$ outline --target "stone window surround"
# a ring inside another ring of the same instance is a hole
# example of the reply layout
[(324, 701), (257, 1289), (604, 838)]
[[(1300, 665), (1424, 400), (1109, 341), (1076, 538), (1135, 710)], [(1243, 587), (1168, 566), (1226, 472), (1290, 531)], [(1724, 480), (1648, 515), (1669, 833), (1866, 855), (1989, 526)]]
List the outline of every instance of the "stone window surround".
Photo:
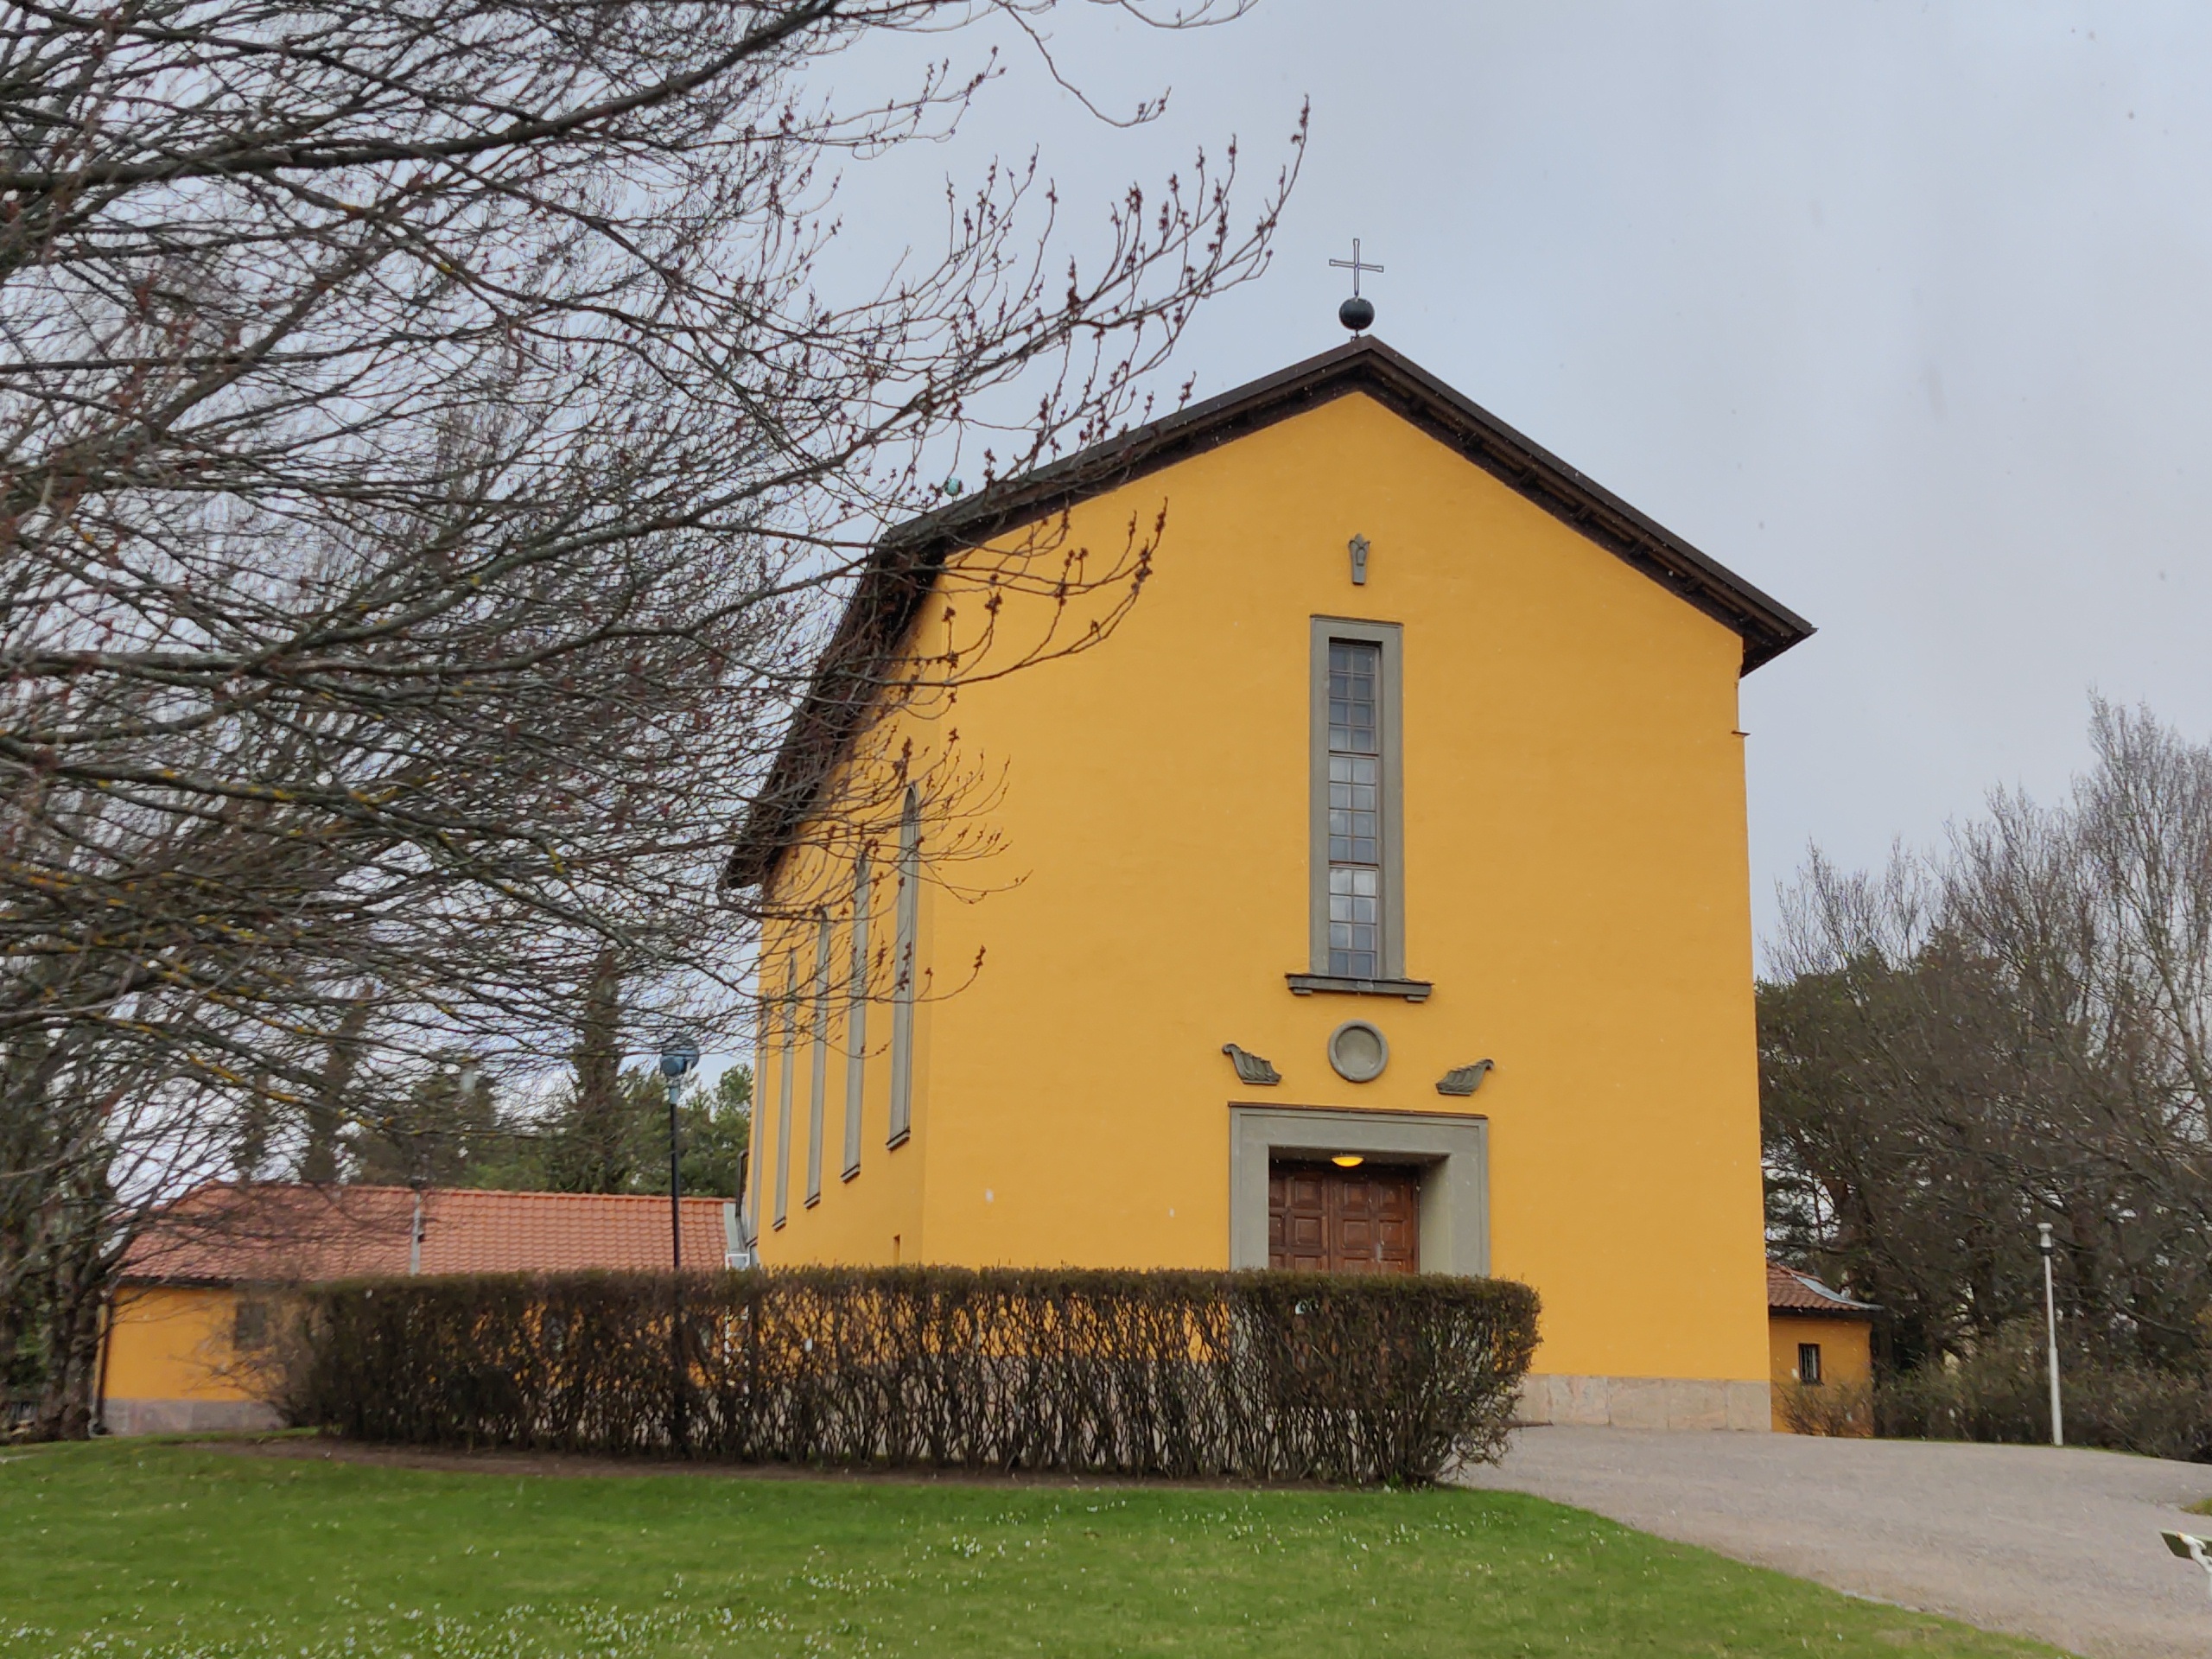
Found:
[(818, 919), (816, 944), (816, 969), (812, 1012), (811, 1061), (809, 1103), (809, 1127), (804, 1205), (810, 1209), (819, 1204), (822, 1196), (829, 1059), (829, 1030), (833, 978), (831, 957), (835, 937), (834, 922), (825, 909)]
[(920, 815), (919, 787), (910, 783), (904, 792), (899, 832), (894, 907), (893, 972), (887, 1146), (895, 1147), (906, 1143), (911, 1134), (916, 981), (918, 977)]
[(849, 978), (847, 998), (846, 1034), (847, 1065), (844, 1132), (841, 1179), (849, 1182), (860, 1174), (862, 1152), (862, 1117), (865, 1091), (869, 934), (872, 873), (870, 858), (864, 849), (855, 861), (853, 912), (849, 927)]
[[(1317, 615), (1311, 618), (1309, 776), (1309, 973), (1298, 978), (1326, 982), (1328, 987), (1398, 983), (1405, 980), (1402, 721), (1402, 627), (1394, 623)], [(1376, 645), (1380, 649), (1381, 871), (1382, 972), (1376, 981), (1354, 981), (1330, 975), (1328, 883), (1329, 864), (1329, 647), (1335, 641)]]
[(1487, 1117), (1478, 1116), (1230, 1102), (1230, 1264), (1233, 1270), (1268, 1267), (1268, 1181), (1270, 1160), (1282, 1156), (1327, 1157), (1344, 1153), (1421, 1167), (1420, 1261), (1421, 1271), (1481, 1276), (1489, 1273)]
[(769, 1052), (769, 1039), (772, 1028), (765, 966), (759, 984), (760, 993), (755, 1009), (754, 1038), (755, 1073), (754, 1131), (741, 1165), (745, 1205), (741, 1222), (744, 1243), (748, 1249), (757, 1244), (761, 1208), (761, 1197), (764, 1175), (763, 1160), (759, 1155), (760, 1139), (766, 1130), (766, 1106), (764, 1074)]
[(795, 952), (785, 953), (784, 993), (779, 1002), (779, 1022), (778, 1056), (779, 1077), (772, 1225), (780, 1230), (787, 1222), (791, 1134), (792, 1086), (798, 996), (798, 959)]

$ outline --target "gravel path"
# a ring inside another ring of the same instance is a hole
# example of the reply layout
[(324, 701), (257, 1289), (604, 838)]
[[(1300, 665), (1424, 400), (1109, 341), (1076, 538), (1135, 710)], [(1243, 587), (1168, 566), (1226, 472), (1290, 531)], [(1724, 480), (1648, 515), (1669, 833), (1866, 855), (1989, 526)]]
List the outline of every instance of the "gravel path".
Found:
[(2212, 1517), (2185, 1517), (2178, 1507), (2212, 1494), (2212, 1467), (2077, 1449), (1811, 1438), (1786, 1434), (1649, 1433), (1605, 1428), (1543, 1427), (1518, 1431), (1501, 1467), (1474, 1470), (1466, 1484), (1525, 1491), (1596, 1511), (1639, 1529), (1860, 1594), (2052, 1643), (2097, 1659), (2212, 1655), (2212, 1606), (2202, 1571), (2169, 1554), (2158, 1535), (2163, 1527), (2212, 1535)]

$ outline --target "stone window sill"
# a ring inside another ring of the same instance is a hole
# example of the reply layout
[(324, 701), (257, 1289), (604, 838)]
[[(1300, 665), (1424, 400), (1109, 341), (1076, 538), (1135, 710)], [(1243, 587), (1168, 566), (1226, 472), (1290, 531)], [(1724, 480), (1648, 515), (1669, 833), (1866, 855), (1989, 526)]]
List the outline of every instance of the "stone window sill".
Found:
[(1336, 994), (1396, 997), (1415, 1004), (1427, 1000), (1433, 989), (1433, 982), (1409, 979), (1363, 979), (1306, 973), (1287, 973), (1287, 982), (1294, 995)]

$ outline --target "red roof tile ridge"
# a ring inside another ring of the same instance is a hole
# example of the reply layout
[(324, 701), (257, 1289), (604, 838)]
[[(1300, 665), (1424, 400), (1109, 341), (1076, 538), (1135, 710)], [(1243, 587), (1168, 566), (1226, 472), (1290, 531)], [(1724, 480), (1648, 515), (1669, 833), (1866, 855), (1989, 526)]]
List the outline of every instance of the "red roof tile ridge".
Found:
[(1770, 1309), (1871, 1314), (1880, 1311), (1877, 1305), (1854, 1299), (1828, 1287), (1814, 1275), (1768, 1259), (1768, 1304)]
[[(420, 1253), (412, 1245), (415, 1190), (404, 1186), (211, 1183), (192, 1189), (158, 1215), (131, 1249), (124, 1275), (139, 1282), (276, 1282), (404, 1274), (417, 1263), (423, 1274), (664, 1269), (671, 1263), (668, 1195), (569, 1193), (445, 1187), (423, 1189)], [(724, 1208), (736, 1200), (709, 1196), (684, 1198), (678, 1207), (684, 1262), (695, 1267), (720, 1266), (728, 1250)]]

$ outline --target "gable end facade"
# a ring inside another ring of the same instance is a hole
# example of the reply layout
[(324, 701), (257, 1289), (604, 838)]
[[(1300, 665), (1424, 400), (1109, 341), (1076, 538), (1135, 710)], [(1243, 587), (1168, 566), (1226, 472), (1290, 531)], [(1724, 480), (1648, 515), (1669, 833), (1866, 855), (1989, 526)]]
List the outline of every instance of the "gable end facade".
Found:
[(736, 890), (766, 880), (868, 717), (877, 690), (948, 557), (1350, 394), (1363, 392), (1742, 637), (1742, 672), (1748, 673), (1811, 636), (1813, 625), (1378, 340), (1364, 335), (1282, 370), (893, 529), (865, 565), (757, 802), (727, 861), (721, 885)]

